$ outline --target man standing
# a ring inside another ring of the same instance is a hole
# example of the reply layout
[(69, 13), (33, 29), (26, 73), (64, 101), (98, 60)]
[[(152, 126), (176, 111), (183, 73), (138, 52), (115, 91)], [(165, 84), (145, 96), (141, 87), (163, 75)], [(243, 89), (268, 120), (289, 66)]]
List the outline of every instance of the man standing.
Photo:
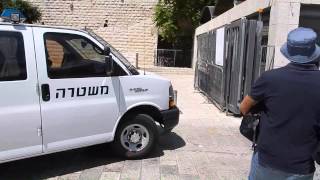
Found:
[(249, 180), (312, 180), (315, 169), (314, 161), (312, 155), (315, 151), (318, 145), (320, 125), (320, 72), (318, 66), (318, 62), (320, 58), (320, 49), (316, 44), (317, 35), (312, 29), (304, 28), (297, 28), (289, 33), (287, 41), (281, 48), (282, 53), (290, 62), (287, 66), (266, 72), (257, 80), (253, 86), (250, 94), (246, 96), (240, 106), (241, 113), (245, 116), (256, 103), (260, 103), (264, 106), (260, 121), (260, 130), (257, 143), (257, 149), (253, 156), (251, 164), (251, 171), (249, 176)]

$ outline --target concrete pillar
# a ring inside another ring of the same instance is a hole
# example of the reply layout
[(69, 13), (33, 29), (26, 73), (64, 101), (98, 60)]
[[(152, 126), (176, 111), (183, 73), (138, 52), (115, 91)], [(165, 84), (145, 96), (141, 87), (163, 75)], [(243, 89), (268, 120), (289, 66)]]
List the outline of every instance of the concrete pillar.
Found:
[(282, 45), (286, 42), (288, 33), (299, 26), (300, 6), (301, 6), (300, 1), (296, 0), (275, 0), (272, 2), (270, 15), (269, 34), (269, 38), (268, 45), (273, 46), (275, 46), (275, 52), (274, 67), (277, 68), (284, 66), (290, 62), (281, 54), (280, 49)]

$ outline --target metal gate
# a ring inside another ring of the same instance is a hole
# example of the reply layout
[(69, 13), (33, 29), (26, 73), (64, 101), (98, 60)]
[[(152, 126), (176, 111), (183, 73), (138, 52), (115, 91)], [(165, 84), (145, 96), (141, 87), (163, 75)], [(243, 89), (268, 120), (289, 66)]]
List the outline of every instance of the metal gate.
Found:
[(226, 110), (235, 113), (239, 113), (238, 103), (241, 99), (241, 90), (243, 74), (244, 64), (244, 58), (245, 36), (246, 20), (240, 20), (233, 23), (227, 27), (226, 34), (226, 65), (225, 63), (226, 73)]
[[(244, 71), (244, 84), (242, 98), (249, 93), (254, 82), (260, 75), (262, 71), (261, 67), (265, 67), (262, 63), (262, 50), (263, 50), (261, 45), (262, 35), (263, 23), (259, 21), (251, 21), (253, 20), (249, 21), (248, 20), (247, 27), (246, 35), (247, 39), (245, 60)], [(266, 69), (263, 69), (263, 73), (264, 71)]]
[(274, 51), (270, 51), (271, 47), (262, 47), (261, 44), (263, 23), (259, 21), (242, 19), (225, 26), (225, 39), (224, 66), (219, 66), (214, 63), (215, 47), (211, 44), (215, 44), (216, 39), (215, 36), (216, 29), (198, 36), (198, 61), (196, 69), (195, 86), (219, 107), (223, 110), (236, 114), (240, 114), (239, 106), (244, 96), (249, 93), (252, 84), (260, 75), (266, 67), (271, 67), (272, 60)]
[(261, 44), (263, 22), (259, 21), (242, 19), (233, 23), (227, 27), (226, 48), (226, 91), (226, 110), (236, 114), (240, 114), (239, 107), (241, 102), (244, 96), (248, 94), (253, 83), (256, 78), (259, 77), (261, 68)]
[(253, 82), (260, 74), (260, 70), (261, 62), (259, 57), (261, 57), (261, 36), (263, 24), (259, 21), (242, 19), (233, 23), (227, 27), (226, 48), (226, 91), (226, 110), (236, 114), (240, 114), (239, 106), (244, 96), (249, 93), (251, 87)]

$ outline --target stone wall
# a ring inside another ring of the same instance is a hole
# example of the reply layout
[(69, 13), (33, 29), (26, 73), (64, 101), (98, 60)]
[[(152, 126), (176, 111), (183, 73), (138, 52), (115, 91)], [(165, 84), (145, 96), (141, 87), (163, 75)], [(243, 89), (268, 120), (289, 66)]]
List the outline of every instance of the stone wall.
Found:
[(43, 14), (42, 21), (45, 25), (71, 26), (73, 27), (82, 28), (86, 27), (91, 29), (110, 43), (127, 57), (135, 65), (136, 53), (139, 53), (139, 65), (141, 68), (144, 64), (147, 66), (152, 66), (154, 59), (154, 51), (157, 46), (157, 31), (152, 20), (155, 5), (159, 0), (28, 0), (35, 5), (39, 6)]

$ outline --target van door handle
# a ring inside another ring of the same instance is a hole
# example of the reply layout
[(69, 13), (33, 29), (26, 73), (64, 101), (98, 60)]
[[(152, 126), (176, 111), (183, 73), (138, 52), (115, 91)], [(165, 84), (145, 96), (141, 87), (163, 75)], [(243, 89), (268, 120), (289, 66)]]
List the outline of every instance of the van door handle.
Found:
[(41, 87), (41, 92), (43, 101), (49, 101), (50, 99), (50, 89), (49, 84), (42, 84)]

